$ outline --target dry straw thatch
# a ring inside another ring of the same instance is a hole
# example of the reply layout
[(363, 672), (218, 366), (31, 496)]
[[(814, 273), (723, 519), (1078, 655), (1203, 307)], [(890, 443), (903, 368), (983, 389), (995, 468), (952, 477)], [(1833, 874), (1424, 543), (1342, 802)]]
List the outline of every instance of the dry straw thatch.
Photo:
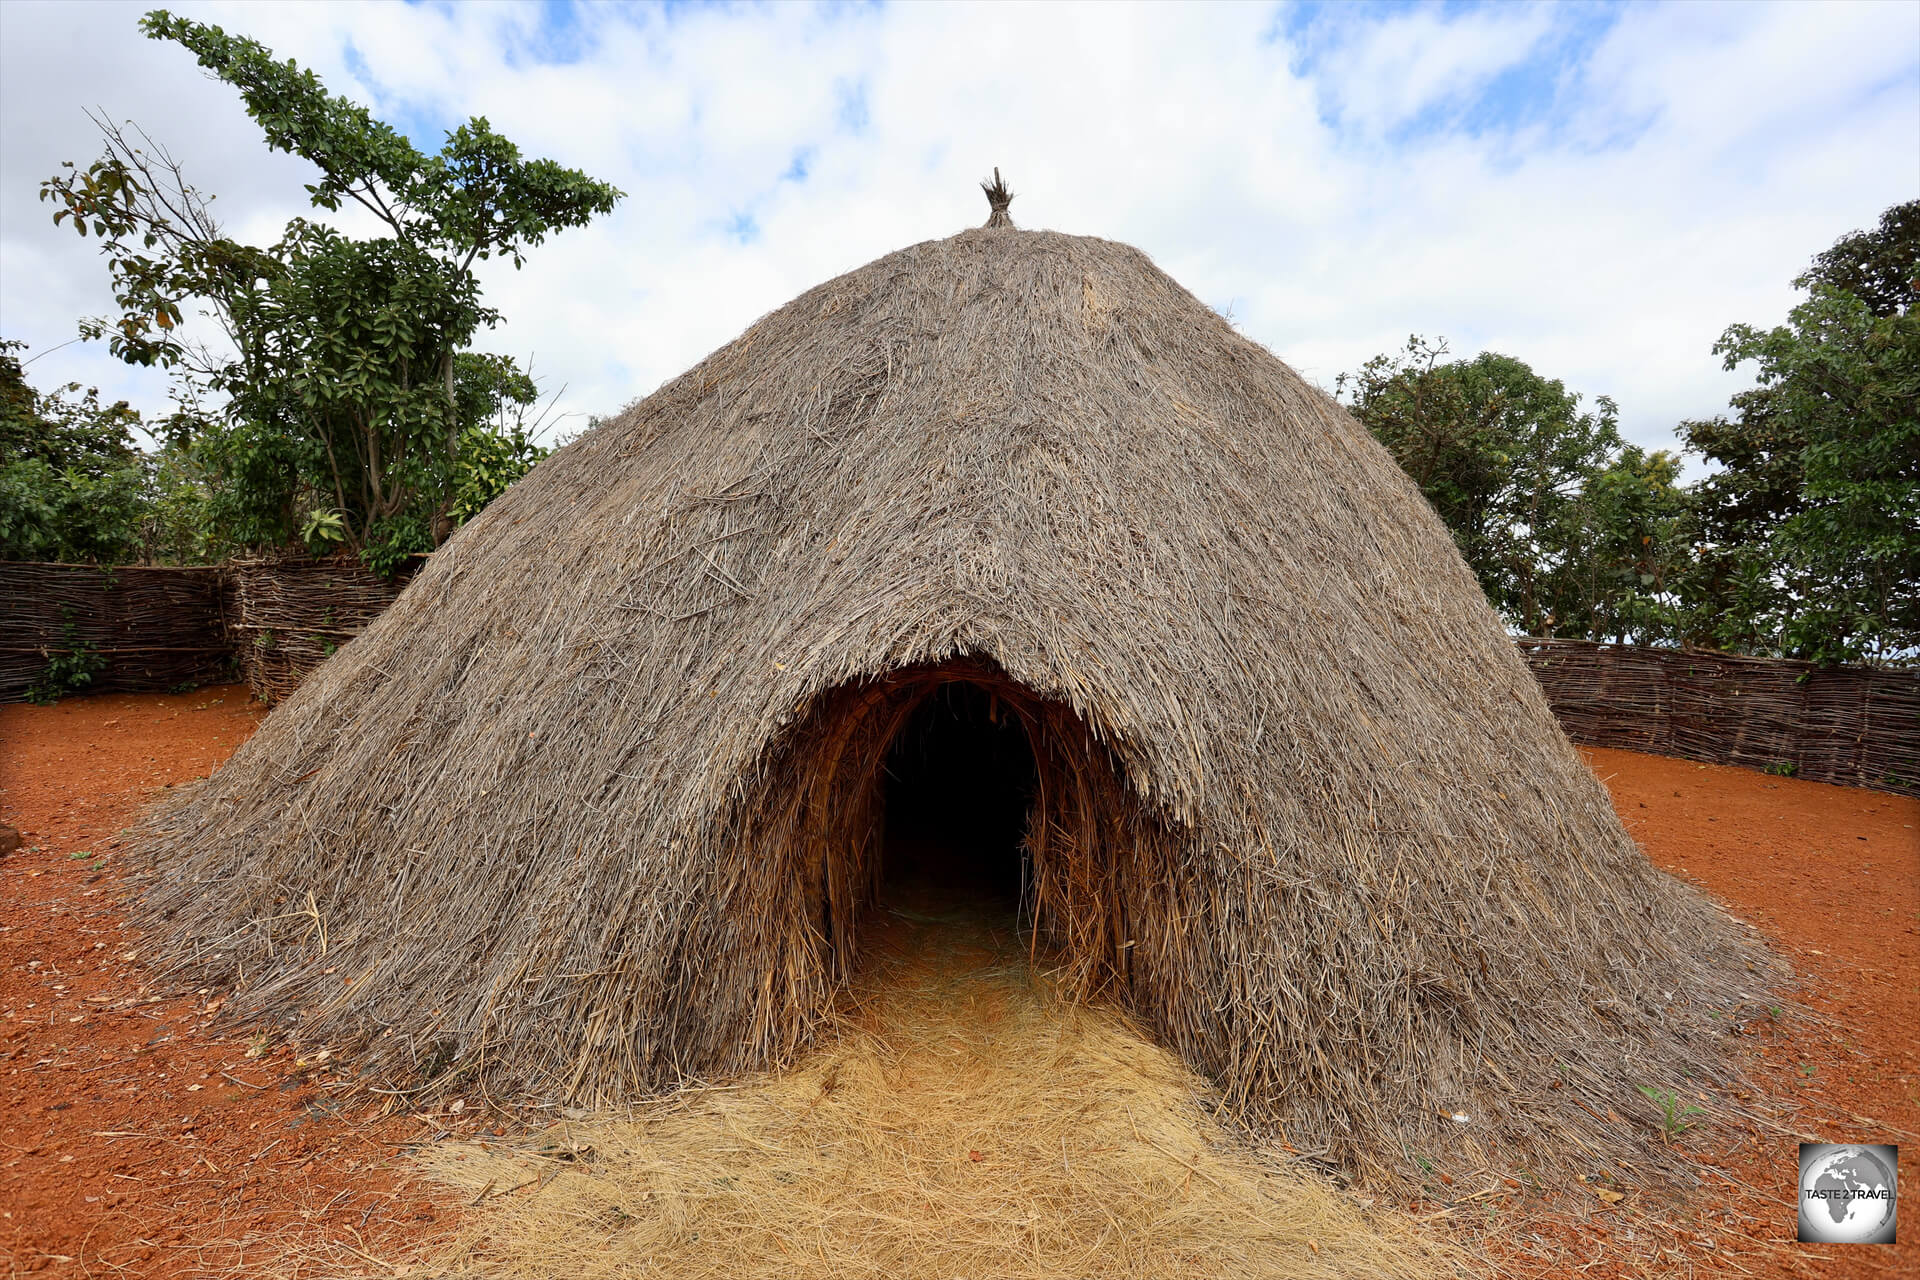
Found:
[(353, 1048), (383, 1087), (604, 1101), (791, 1060), (851, 972), (879, 869), (882, 761), (892, 733), (942, 681), (976, 680), (1026, 725), (1041, 778), (1028, 833), (1033, 931), (1080, 993), (1115, 998), (1214, 1082), (1247, 1123), (1364, 1177), (1403, 1172), (1413, 1160), (1519, 1164), (1644, 1149), (1654, 1111), (1636, 1089), (1724, 1075), (1725, 1017), (1771, 973), (1749, 936), (1700, 895), (1651, 868), (1570, 746), (1440, 523), (1390, 457), (1342, 410), (1127, 246), (1007, 224), (908, 247), (806, 292), (634, 408), (556, 453), (449, 541), (388, 611), (301, 687), (219, 773), (151, 820), (149, 914), (198, 973), (240, 984), (229, 1006)]

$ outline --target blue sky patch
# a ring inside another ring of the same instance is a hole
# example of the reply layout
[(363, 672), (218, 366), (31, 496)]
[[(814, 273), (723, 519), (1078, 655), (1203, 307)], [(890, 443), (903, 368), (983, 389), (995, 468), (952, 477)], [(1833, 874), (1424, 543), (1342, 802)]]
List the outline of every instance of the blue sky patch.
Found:
[(752, 244), (761, 237), (761, 229), (757, 219), (751, 211), (742, 210), (734, 213), (725, 224), (725, 230), (728, 236), (741, 245)]
[(583, 23), (580, 7), (574, 0), (541, 0), (529, 37), (522, 44), (509, 46), (502, 52), (508, 65), (567, 65), (583, 61), (598, 44)]
[[(1549, 139), (1560, 137), (1584, 104), (1584, 67), (1624, 11), (1622, 6), (1602, 3), (1560, 3), (1545, 11), (1551, 16), (1547, 31), (1519, 61), (1500, 69), (1479, 82), (1434, 99), (1409, 118), (1395, 123), (1382, 139), (1390, 145), (1405, 146), (1440, 137), (1466, 135), (1480, 140), (1541, 128)], [(1350, 136), (1360, 127), (1342, 109), (1344, 87), (1329, 80), (1341, 63), (1337, 55), (1375, 34), (1385, 23), (1417, 13), (1437, 16), (1445, 24), (1486, 14), (1508, 16), (1521, 12), (1517, 6), (1464, 0), (1424, 5), (1402, 0), (1361, 5), (1321, 3), (1313, 0), (1280, 9), (1268, 39), (1289, 46), (1289, 69), (1316, 84), (1320, 120), (1330, 128)], [(1639, 135), (1648, 122), (1633, 121), (1616, 130), (1599, 130), (1606, 146), (1623, 145)]]
[(366, 103), (375, 118), (389, 125), (408, 139), (417, 150), (429, 156), (438, 154), (446, 144), (447, 136), (460, 122), (423, 104), (400, 101), (375, 77), (367, 60), (351, 41), (342, 49), (342, 60), (353, 81), (351, 85), (328, 85), (329, 91)]
[(867, 86), (864, 81), (850, 81), (842, 79), (835, 84), (836, 108), (836, 125), (842, 132), (856, 136), (864, 134), (870, 125), (870, 116)]

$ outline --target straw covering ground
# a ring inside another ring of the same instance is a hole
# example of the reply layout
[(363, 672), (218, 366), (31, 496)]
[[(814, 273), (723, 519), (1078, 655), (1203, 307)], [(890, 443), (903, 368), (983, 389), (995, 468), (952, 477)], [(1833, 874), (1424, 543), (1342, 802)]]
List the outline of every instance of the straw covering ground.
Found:
[(1454, 1272), (1442, 1250), (1308, 1170), (1254, 1155), (1205, 1114), (1206, 1084), (1113, 1012), (1070, 1005), (1030, 972), (1017, 942), (975, 913), (946, 912), (926, 922), (886, 921), (888, 960), (863, 975), (858, 995), (793, 1070), (721, 1087), (694, 1086), (618, 1120), (599, 1115), (511, 1142), (427, 1144), (415, 1159), (427, 1175), (479, 1206), (425, 1271), (476, 1280), (666, 1276), (744, 1280), (819, 1273), (845, 1277), (1232, 1277), (1236, 1280), (1406, 1280)]
[(1722, 1076), (1724, 1013), (1762, 996), (1772, 968), (1743, 931), (1699, 895), (1650, 867), (1567, 742), (1440, 523), (1385, 452), (1343, 411), (1127, 246), (1008, 225), (916, 245), (810, 290), (632, 409), (556, 453), (455, 536), (384, 615), (304, 685), (221, 772), (149, 823), (147, 912), (195, 974), (238, 985), (230, 1008), (349, 1050), (382, 1088), (603, 1103), (793, 1060), (848, 979), (870, 911), (885, 813), (879, 770), (889, 736), (943, 680), (977, 682), (1026, 727), (1040, 774), (1028, 835), (1035, 937), (1061, 964), (1070, 995), (1110, 995), (1219, 1089), (1240, 1120), (1361, 1177), (1394, 1177), (1425, 1161), (1518, 1165), (1658, 1143), (1645, 1087)]

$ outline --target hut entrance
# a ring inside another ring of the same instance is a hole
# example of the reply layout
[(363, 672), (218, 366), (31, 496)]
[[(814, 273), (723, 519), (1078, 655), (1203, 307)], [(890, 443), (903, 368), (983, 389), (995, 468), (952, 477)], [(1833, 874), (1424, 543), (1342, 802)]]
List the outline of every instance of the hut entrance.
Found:
[(995, 694), (971, 681), (948, 681), (931, 689), (896, 732), (885, 759), (880, 895), (883, 902), (898, 909), (955, 908), (1011, 917), (1025, 904), (1030, 877), (1024, 842), (1038, 783), (1036, 763), (1025, 726), (1014, 710)]
[(830, 985), (850, 978), (860, 963), (862, 939), (880, 925), (968, 920), (1005, 935), (1017, 930), (1029, 953), (1044, 951), (1079, 992), (1133, 982), (1134, 953), (1164, 925), (1170, 831), (1128, 789), (1112, 753), (1067, 704), (1035, 693), (985, 658), (961, 657), (849, 682), (823, 694), (791, 729), (740, 811), (751, 818), (742, 842), (762, 853), (751, 865), (769, 879), (738, 887), (765, 911), (769, 902), (794, 946), (777, 971), (790, 979), (793, 1006), (810, 1009)]

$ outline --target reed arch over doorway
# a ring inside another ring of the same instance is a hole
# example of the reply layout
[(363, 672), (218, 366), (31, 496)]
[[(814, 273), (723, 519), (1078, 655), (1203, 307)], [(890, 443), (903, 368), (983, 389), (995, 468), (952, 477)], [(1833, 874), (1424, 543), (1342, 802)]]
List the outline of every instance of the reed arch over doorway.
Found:
[(1145, 896), (1170, 844), (1167, 832), (1126, 785), (1108, 748), (1069, 706), (1037, 694), (983, 658), (963, 658), (899, 669), (883, 676), (844, 684), (821, 696), (786, 736), (786, 745), (762, 778), (759, 841), (821, 943), (820, 976), (843, 982), (855, 969), (862, 929), (887, 876), (888, 803), (902, 800), (896, 772), (888, 768), (941, 701), (983, 705), (991, 723), (1017, 727), (1031, 762), (1030, 787), (1018, 833), (1020, 919), (1036, 951), (1044, 949), (1076, 995), (1133, 986), (1143, 932), (1158, 933), (1168, 905), (1165, 895)]

